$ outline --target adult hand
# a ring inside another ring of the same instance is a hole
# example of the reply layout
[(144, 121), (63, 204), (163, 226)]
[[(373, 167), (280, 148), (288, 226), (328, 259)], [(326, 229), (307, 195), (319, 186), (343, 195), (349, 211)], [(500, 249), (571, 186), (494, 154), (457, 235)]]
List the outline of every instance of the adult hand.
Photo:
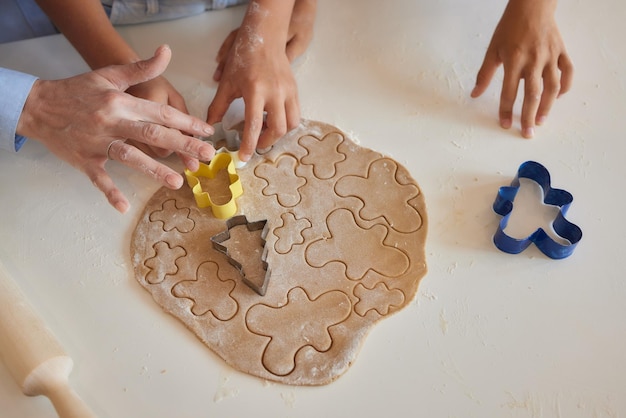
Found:
[(67, 79), (51, 81), (39, 80), (35, 83), (26, 102), (17, 127), (17, 133), (40, 141), (56, 155), (87, 175), (95, 186), (103, 192), (112, 206), (122, 213), (129, 209), (129, 203), (123, 194), (116, 186), (104, 167), (108, 159), (114, 159), (153, 178), (169, 188), (176, 189), (182, 186), (183, 178), (179, 173), (151, 158), (134, 146), (126, 143), (128, 139), (151, 146), (173, 151), (186, 156), (189, 169), (197, 168), (197, 160), (211, 160), (215, 150), (208, 144), (180, 132), (187, 132), (192, 135), (211, 135), (214, 129), (202, 120), (188, 115), (170, 106), (136, 98), (124, 92), (129, 87), (155, 78), (165, 70), (171, 57), (171, 51), (166, 45), (158, 48), (153, 58), (131, 64), (106, 67)]
[(535, 125), (541, 125), (545, 120), (556, 98), (570, 90), (573, 76), (573, 66), (567, 53), (554, 17), (556, 6), (556, 0), (510, 0), (495, 31), (478, 74), (476, 85), (470, 96), (478, 97), (486, 90), (500, 64), (504, 66), (504, 76), (500, 100), (499, 113), (500, 125), (506, 129), (511, 128), (513, 109), (520, 81), (524, 79), (524, 95), (521, 118), (522, 135), (527, 138), (533, 137)]
[[(128, 88), (126, 92), (136, 97), (154, 102), (168, 105), (186, 114), (189, 114), (186, 104), (182, 96), (165, 77), (159, 76), (155, 78), (139, 84), (134, 85)], [(147, 155), (152, 157), (165, 158), (172, 154), (172, 150), (149, 145), (138, 141), (128, 140), (127, 143), (133, 145), (142, 151)], [(197, 165), (192, 159), (184, 154), (177, 154), (185, 165), (196, 167)]]
[[(182, 112), (187, 114), (189, 113), (183, 98), (177, 90), (163, 76), (160, 76), (142, 83), (134, 85), (128, 88), (126, 92), (136, 97), (158, 103), (169, 105)], [(126, 143), (131, 143), (149, 156), (163, 158), (168, 157), (173, 152), (170, 150), (151, 146), (140, 142), (130, 140)]]
[(251, 3), (242, 24), (243, 30), (236, 31), (224, 62), (223, 72), (214, 76), (220, 81), (216, 95), (208, 109), (207, 122), (214, 123), (221, 120), (233, 100), (241, 96), (245, 104), (245, 118), (242, 142), (239, 151), (239, 158), (243, 161), (248, 161), (256, 148), (267, 148), (288, 131), (297, 127), (300, 121), (300, 112), (296, 84), (285, 49), (287, 44), (288, 26), (294, 2), (264, 2), (258, 0)]

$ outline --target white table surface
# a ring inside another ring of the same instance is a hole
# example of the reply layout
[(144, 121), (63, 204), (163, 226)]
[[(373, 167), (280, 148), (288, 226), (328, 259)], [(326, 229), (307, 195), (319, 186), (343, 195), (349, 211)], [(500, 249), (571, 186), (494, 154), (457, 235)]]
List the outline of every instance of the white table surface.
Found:
[[(0, 258), (75, 361), (71, 384), (101, 417), (252, 417), (428, 416), (437, 417), (614, 417), (626, 415), (626, 283), (623, 266), (626, 231), (624, 214), (626, 75), (625, 4), (622, 0), (562, 1), (557, 12), (559, 25), (576, 68), (573, 90), (556, 103), (546, 125), (537, 129), (535, 140), (523, 140), (519, 134), (519, 104), (514, 128), (507, 132), (497, 126), (499, 82), (477, 101), (469, 98), (477, 69), (506, 2), (457, 0), (336, 1), (320, 0), (315, 38), (305, 56), (294, 65), (304, 117), (331, 123), (356, 137), (363, 145), (394, 157), (408, 168), (425, 193), (430, 224), (427, 245), (428, 271), (412, 304), (374, 327), (352, 368), (336, 382), (322, 387), (293, 387), (269, 383), (231, 369), (174, 318), (164, 313), (133, 277), (128, 250), (130, 234), (146, 201), (159, 186), (113, 162), (109, 168), (133, 206), (126, 216), (114, 211), (87, 178), (53, 156), (39, 143), (30, 140), (19, 154), (0, 153)], [(582, 227), (584, 236), (571, 258), (557, 261), (546, 258), (534, 247), (519, 255), (501, 254), (490, 241), (499, 219), (490, 209), (498, 187), (509, 183), (521, 162), (536, 159), (550, 169), (554, 186), (568, 190), (575, 196), (568, 218)], [(171, 22), (120, 28), (122, 35), (145, 57), (161, 43), (170, 43), (174, 56), (166, 75), (187, 98), (191, 112), (203, 118), (216, 86), (211, 80), (216, 51), (225, 35), (241, 21), (242, 7)], [(61, 35), (0, 45), (0, 65), (50, 78), (63, 78), (88, 69)], [(4, 366), (0, 365), (0, 415), (4, 418), (56, 416), (47, 398), (24, 397)]]

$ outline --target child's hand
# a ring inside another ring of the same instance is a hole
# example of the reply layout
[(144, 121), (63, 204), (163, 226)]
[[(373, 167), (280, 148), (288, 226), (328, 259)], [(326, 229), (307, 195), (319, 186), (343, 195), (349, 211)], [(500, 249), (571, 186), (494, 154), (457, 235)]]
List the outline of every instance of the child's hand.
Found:
[(241, 96), (245, 104), (245, 121), (242, 141), (238, 157), (243, 161), (248, 161), (256, 148), (267, 148), (288, 131), (297, 127), (300, 121), (300, 113), (296, 82), (291, 70), (289, 58), (286, 51), (293, 5), (293, 0), (267, 1), (258, 0), (251, 2), (241, 27), (229, 35), (218, 54), (219, 65), (214, 78), (220, 82), (216, 95), (208, 110), (207, 122), (212, 123), (220, 121), (233, 100)]
[(297, 87), (283, 43), (281, 48), (263, 43), (258, 43), (257, 35), (242, 30), (237, 32), (234, 44), (228, 55), (216, 94), (208, 110), (207, 122), (211, 124), (220, 121), (233, 100), (241, 96), (245, 104), (245, 118), (243, 136), (238, 157), (243, 161), (248, 161), (257, 147), (264, 148), (271, 146), (274, 142), (299, 124), (300, 114)]
[[(317, 0), (295, 0), (294, 6), (290, 20), (286, 47), (284, 47), (290, 63), (305, 52), (313, 37)], [(219, 82), (229, 53), (240, 28), (237, 28), (229, 33), (229, 34), (223, 42), (216, 57), (216, 60), (218, 64), (213, 76), (214, 80)]]
[(512, 109), (515, 101), (520, 80), (524, 80), (524, 97), (521, 117), (522, 135), (527, 138), (533, 137), (535, 125), (541, 125), (547, 116), (556, 98), (570, 90), (573, 74), (573, 66), (567, 53), (554, 18), (556, 0), (510, 0), (499, 23), (496, 28), (482, 65), (477, 75), (476, 85), (470, 96), (478, 97), (486, 90), (497, 68), (503, 63), (504, 75), (499, 112), (500, 125), (507, 130), (512, 124)]
[(286, 47), (286, 53), (291, 63), (299, 56), (303, 54), (306, 50), (313, 37), (315, 17), (316, 13), (317, 0), (296, 0), (294, 6), (289, 26), (288, 39)]

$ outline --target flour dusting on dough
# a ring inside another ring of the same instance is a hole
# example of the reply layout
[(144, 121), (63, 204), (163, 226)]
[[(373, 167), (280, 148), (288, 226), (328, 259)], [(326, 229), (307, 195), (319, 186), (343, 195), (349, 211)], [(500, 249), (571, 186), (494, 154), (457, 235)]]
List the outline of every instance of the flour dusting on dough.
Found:
[[(426, 272), (424, 245), (428, 225), (424, 198), (419, 187), (404, 167), (395, 160), (355, 144), (348, 134), (332, 126), (318, 122), (304, 121), (299, 127), (286, 135), (270, 149), (256, 154), (238, 173), (245, 192), (236, 199), (237, 215), (245, 215), (248, 222), (267, 220), (266, 242), (247, 242), (257, 255), (264, 253), (271, 274), (265, 296), (260, 296), (245, 284), (240, 272), (213, 246), (210, 238), (226, 230), (225, 220), (214, 218), (210, 208), (198, 209), (187, 186), (177, 190), (162, 188), (148, 202), (132, 236), (131, 257), (137, 279), (163, 309), (179, 319), (222, 359), (238, 370), (271, 381), (294, 385), (320, 385), (330, 383), (346, 372), (354, 362), (367, 334), (376, 323), (408, 306), (415, 297), (420, 280)], [(215, 403), (238, 393), (224, 382), (215, 394)], [(236, 240), (258, 240), (258, 236), (244, 231)]]

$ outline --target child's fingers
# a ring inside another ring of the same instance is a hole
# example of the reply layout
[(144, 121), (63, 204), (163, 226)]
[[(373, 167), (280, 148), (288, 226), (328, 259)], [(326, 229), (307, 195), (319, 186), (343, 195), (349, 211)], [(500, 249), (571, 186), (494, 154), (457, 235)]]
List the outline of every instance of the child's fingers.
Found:
[(558, 59), (557, 65), (561, 72), (560, 89), (558, 96), (562, 95), (569, 91), (571, 87), (573, 79), (574, 68), (572, 63), (569, 57), (566, 53), (562, 53)]
[(471, 97), (476, 98), (483, 94), (489, 85), (498, 67), (500, 66), (501, 62), (498, 58), (496, 52), (490, 48), (489, 48), (486, 54), (480, 69), (477, 74), (475, 86), (471, 93)]
[(286, 54), (289, 62), (293, 62), (296, 58), (303, 54), (308, 46), (308, 40), (304, 39), (300, 36), (296, 34), (294, 37), (289, 40), (286, 46)]
[(503, 82), (501, 93), (499, 109), (499, 118), (501, 127), (507, 129), (511, 127), (512, 121), (513, 107), (516, 99), (520, 78), (521, 78), (519, 70), (507, 68), (505, 67)]
[(213, 80), (217, 82), (220, 82), (221, 80), (225, 65), (225, 61), (219, 61), (215, 71), (214, 72), (213, 76)]
[(539, 106), (542, 94), (542, 85), (540, 75), (534, 72), (524, 80), (524, 97), (522, 107), (521, 121), (522, 129), (522, 136), (526, 138), (532, 138), (534, 135), (534, 129), (537, 110)]
[(241, 161), (246, 162), (250, 159), (256, 148), (259, 136), (263, 127), (263, 121), (264, 101), (260, 98), (255, 98), (246, 103), (245, 112), (245, 119), (243, 136), (239, 152), (239, 157)]
[(535, 121), (537, 125), (543, 124), (549, 113), (552, 106), (560, 91), (560, 76), (557, 66), (551, 65), (544, 69), (543, 78), (543, 90)]
[(225, 39), (219, 49), (216, 58), (217, 63), (225, 60), (236, 38), (239, 29), (235, 29), (229, 33), (229, 34)]
[(283, 103), (274, 103), (267, 107), (267, 115), (265, 121), (265, 128), (260, 135), (258, 140), (257, 147), (262, 148), (266, 148), (270, 146), (279, 138), (286, 134), (287, 130), (287, 124), (286, 111)]
[(214, 81), (219, 82), (223, 73), (226, 61), (238, 32), (238, 29), (235, 29), (229, 34), (222, 44), (218, 52), (216, 57), (217, 67), (214, 72), (213, 77)]
[(169, 105), (183, 113), (188, 115), (189, 113), (186, 103), (182, 95), (181, 95), (176, 91), (172, 91), (168, 93), (167, 100)]
[(287, 130), (290, 131), (298, 127), (301, 121), (301, 117), (299, 100), (297, 96), (289, 98), (286, 102), (285, 105), (287, 120)]
[(207, 123), (211, 125), (221, 121), (223, 117), (228, 109), (231, 103), (235, 99), (232, 95), (226, 88), (226, 84), (220, 84), (214, 97), (208, 108), (207, 113)]

